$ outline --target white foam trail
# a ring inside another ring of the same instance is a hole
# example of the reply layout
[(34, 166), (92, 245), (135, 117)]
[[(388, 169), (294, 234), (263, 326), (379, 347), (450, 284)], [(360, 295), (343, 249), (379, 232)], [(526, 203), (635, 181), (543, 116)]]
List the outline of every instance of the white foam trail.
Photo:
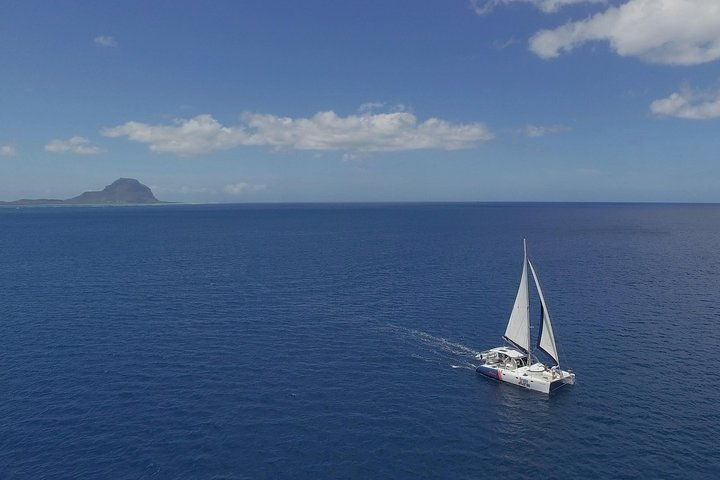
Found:
[(453, 368), (475, 368), (472, 364), (468, 362), (463, 365), (457, 365), (467, 359), (474, 359), (480, 352), (462, 344), (450, 341), (445, 338), (432, 335), (426, 332), (407, 328), (389, 324), (388, 327), (402, 336), (415, 341), (427, 347), (431, 347), (431, 350), (437, 355), (444, 357), (451, 357), (450, 359), (456, 361), (450, 366)]
[(456, 369), (464, 369), (473, 370), (473, 371), (477, 369), (477, 365), (475, 365), (471, 363), (466, 363), (468, 364), (460, 365), (451, 365), (451, 368)]
[(450, 341), (442, 337), (438, 337), (422, 331), (400, 327), (396, 327), (397, 329), (406, 331), (411, 336), (430, 346), (436, 347), (443, 351), (457, 355), (474, 357), (480, 352), (461, 344)]

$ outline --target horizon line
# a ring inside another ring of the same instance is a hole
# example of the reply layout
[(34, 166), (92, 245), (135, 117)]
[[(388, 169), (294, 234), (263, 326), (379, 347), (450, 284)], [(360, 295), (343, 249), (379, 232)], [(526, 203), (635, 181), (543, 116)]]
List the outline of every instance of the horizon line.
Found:
[(247, 206), (255, 205), (259, 206), (324, 205), (442, 205), (505, 205), (509, 206), (518, 205), (655, 205), (718, 206), (720, 202), (659, 201), (576, 201), (554, 200), (387, 200), (351, 200), (347, 201), (259, 201), (237, 202), (195, 202), (161, 201), (157, 203), (119, 203), (77, 204), (18, 204), (0, 202), (0, 208), (25, 208), (60, 207), (64, 208), (81, 207), (146, 207), (169, 206), (230, 206), (234, 205)]

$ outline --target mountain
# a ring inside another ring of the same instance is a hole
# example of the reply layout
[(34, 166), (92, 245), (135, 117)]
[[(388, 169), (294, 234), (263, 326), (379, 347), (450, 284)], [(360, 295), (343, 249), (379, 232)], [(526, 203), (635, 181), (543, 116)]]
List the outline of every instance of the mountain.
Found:
[(102, 191), (89, 191), (75, 197), (66, 200), (62, 203), (69, 204), (95, 204), (112, 203), (110, 204), (125, 203), (141, 204), (150, 203), (160, 203), (153, 194), (150, 188), (142, 184), (137, 179), (124, 178), (120, 178), (104, 188)]
[(149, 204), (162, 203), (155, 197), (150, 188), (144, 185), (135, 179), (125, 178), (120, 178), (104, 188), (102, 191), (91, 191), (85, 192), (78, 196), (66, 200), (44, 199), (25, 199), (9, 202), (0, 202), (0, 205), (71, 205), (94, 204)]

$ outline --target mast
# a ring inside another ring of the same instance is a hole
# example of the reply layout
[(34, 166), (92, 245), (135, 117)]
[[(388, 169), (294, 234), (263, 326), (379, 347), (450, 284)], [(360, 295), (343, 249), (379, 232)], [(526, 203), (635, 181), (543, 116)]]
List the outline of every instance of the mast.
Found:
[[(532, 346), (532, 341), (530, 319), (530, 306), (528, 300), (526, 307), (526, 312), (528, 320), (527, 324), (528, 326), (528, 353), (527, 365), (529, 368), (532, 363), (532, 356), (531, 352)], [(523, 241), (524, 255), (524, 267), (527, 267), (528, 263), (527, 248), (526, 244), (526, 240), (524, 237)], [(528, 290), (528, 279), (526, 275), (525, 280), (526, 284), (525, 286), (527, 292)]]
[(529, 299), (528, 260), (524, 253), (522, 273), (517, 293), (503, 338), (512, 345), (523, 353), (527, 355), (532, 344), (530, 336), (529, 324), (530, 320), (529, 315)]

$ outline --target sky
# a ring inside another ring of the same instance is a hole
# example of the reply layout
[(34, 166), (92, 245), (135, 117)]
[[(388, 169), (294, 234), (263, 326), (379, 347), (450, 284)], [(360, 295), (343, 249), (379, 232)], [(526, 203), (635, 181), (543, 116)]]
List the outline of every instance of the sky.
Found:
[(189, 202), (517, 201), (720, 202), (720, 0), (194, 0), (0, 0), (0, 201), (27, 198), (69, 198), (87, 190), (99, 190), (119, 177), (137, 178), (163, 200)]

